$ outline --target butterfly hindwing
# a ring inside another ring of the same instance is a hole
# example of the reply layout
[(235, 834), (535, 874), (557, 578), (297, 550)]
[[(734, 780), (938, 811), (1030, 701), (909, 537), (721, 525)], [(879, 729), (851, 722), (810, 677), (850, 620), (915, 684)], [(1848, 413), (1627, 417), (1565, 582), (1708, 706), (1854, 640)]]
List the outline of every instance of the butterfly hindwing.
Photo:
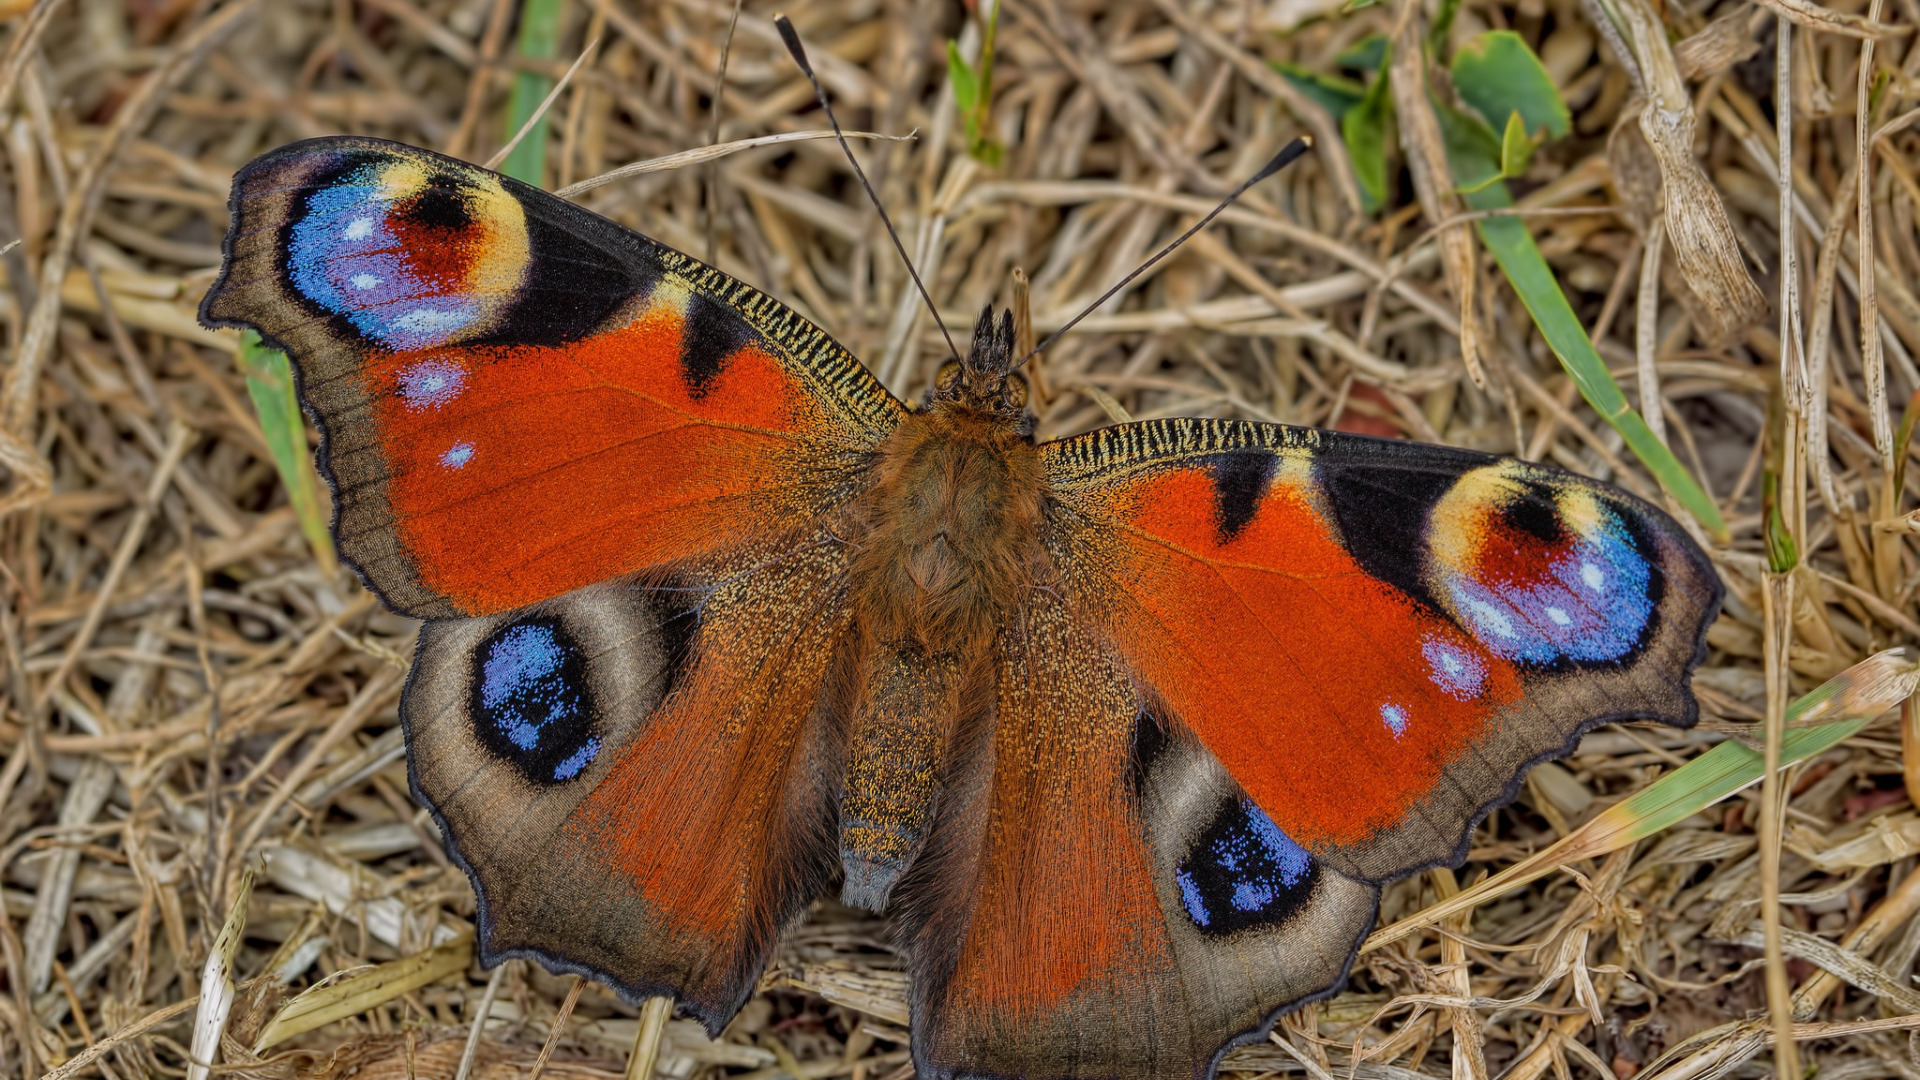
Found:
[(450, 849), (472, 876), (480, 902), (482, 961), (520, 955), (604, 980), (632, 998), (667, 992), (716, 1033), (745, 1000), (781, 932), (820, 890), (834, 866), (838, 736), (818, 707), (830, 659), (848, 624), (843, 548), (818, 544), (764, 560), (718, 582), (603, 583), (524, 609), (483, 617), (429, 622), (423, 629), (403, 708), (415, 793), (446, 827)]
[(916, 1063), (923, 1076), (1182, 1078), (1203, 1075), (1227, 1047), (1264, 1029), (1276, 1014), (1337, 984), (1374, 915), (1377, 890), (1319, 863), (1280, 833), (1188, 731), (1155, 719), (1101, 633), (1044, 593), (1004, 631), (999, 645), (995, 722), (955, 748), (940, 822), (903, 888), (901, 915), (913, 979)]
[(438, 154), (377, 140), (339, 137), (297, 143), (256, 159), (236, 177), (226, 267), (201, 309), (209, 324), (251, 326), (290, 354), (323, 436), (323, 466), (334, 486), (340, 550), (397, 611), (432, 618), (502, 612), (648, 567), (699, 560), (761, 538), (793, 532), (850, 496), (859, 467), (905, 412), (847, 351), (789, 309), (719, 272), (548, 193)]
[(1697, 547), (1665, 514), (1617, 490), (1558, 470), (1461, 450), (1245, 422), (1169, 419), (1110, 428), (1043, 447), (1055, 501), (1054, 557), (1071, 595), (1108, 626), (1127, 665), (1203, 743), (1285, 832), (1315, 856), (1357, 878), (1378, 883), (1460, 857), (1472, 822), (1513, 793), (1528, 764), (1567, 751), (1578, 734), (1601, 722), (1636, 717), (1689, 726), (1696, 710), (1686, 684), (1720, 600), (1720, 584)]

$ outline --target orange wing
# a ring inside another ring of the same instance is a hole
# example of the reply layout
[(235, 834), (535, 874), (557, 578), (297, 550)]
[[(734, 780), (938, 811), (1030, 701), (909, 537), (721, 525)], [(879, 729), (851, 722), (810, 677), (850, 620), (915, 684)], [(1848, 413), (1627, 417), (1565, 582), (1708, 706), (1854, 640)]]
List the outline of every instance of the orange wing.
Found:
[(323, 468), (337, 492), (336, 531), (344, 555), (397, 611), (423, 617), (492, 614), (645, 568), (689, 565), (762, 537), (792, 534), (852, 495), (868, 455), (905, 412), (846, 350), (781, 304), (709, 267), (539, 190), (427, 151), (365, 138), (329, 138), (295, 144), (257, 159), (236, 178), (227, 266), (201, 309), (208, 324), (251, 326), (292, 355), (305, 401), (323, 430)]
[(1291, 840), (1345, 872), (1376, 883), (1461, 855), (1470, 825), (1515, 791), (1524, 768), (1602, 722), (1638, 716), (1686, 726), (1696, 715), (1687, 681), (1719, 602), (1720, 585), (1696, 545), (1665, 515), (1617, 490), (1556, 470), (1464, 451), (1310, 430), (1225, 421), (1169, 419), (1106, 429), (1043, 448), (1056, 503), (1055, 558), (1078, 606), (1109, 627), (1115, 646), (1164, 707), (1192, 730)]
[(1149, 713), (1120, 657), (1057, 596), (1043, 592), (1009, 625), (1000, 640), (994, 720), (955, 747), (940, 822), (902, 886), (900, 912), (913, 981), (914, 1060), (922, 1076), (1046, 1077), (1055, 1080), (1184, 1080), (1207, 1075), (1228, 1046), (1258, 1036), (1276, 1015), (1336, 986), (1374, 916), (1378, 890), (1322, 865), (1284, 839), (1190, 732)]

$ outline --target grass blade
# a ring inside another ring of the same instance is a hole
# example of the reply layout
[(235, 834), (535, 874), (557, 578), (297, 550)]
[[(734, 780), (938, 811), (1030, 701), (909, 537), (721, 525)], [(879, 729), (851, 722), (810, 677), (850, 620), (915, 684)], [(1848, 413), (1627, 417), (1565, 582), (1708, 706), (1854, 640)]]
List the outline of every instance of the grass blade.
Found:
[[(553, 60), (558, 54), (560, 18), (564, 6), (561, 0), (527, 0), (521, 14), (516, 48), (519, 56), (531, 60)], [(545, 187), (549, 119), (543, 116), (537, 121), (500, 166), (501, 173), (537, 186)], [(509, 100), (505, 137), (512, 138), (532, 118), (555, 83), (551, 76), (529, 71), (515, 72)]]
[(250, 330), (243, 332), (238, 359), (265, 438), (303, 532), (322, 570), (330, 576), (338, 561), (329, 528), (328, 511), (320, 496), (290, 363), (285, 354), (265, 346), (258, 334)]
[[(1667, 446), (1660, 442), (1628, 401), (1592, 343), (1524, 222), (1515, 216), (1495, 216), (1476, 222), (1477, 231), (1531, 316), (1536, 326), (1589, 405), (1624, 438), (1627, 446), (1657, 480), (1715, 539), (1725, 542), (1730, 534), (1719, 509)], [(1494, 210), (1514, 205), (1505, 184), (1496, 183), (1462, 196), (1473, 210)]]
[[(1547, 875), (1570, 863), (1603, 856), (1675, 825), (1762, 779), (1765, 762), (1762, 752), (1731, 738), (1604, 811), (1554, 844), (1469, 889), (1379, 931), (1367, 939), (1362, 951), (1370, 951)], [(1920, 653), (1898, 646), (1866, 658), (1788, 706), (1785, 721), (1792, 726), (1782, 740), (1779, 759), (1782, 769), (1833, 747), (1920, 689)]]
[(463, 935), (450, 942), (419, 953), (372, 967), (336, 981), (311, 987), (285, 1004), (256, 1038), (254, 1050), (257, 1054), (300, 1034), (317, 1029), (336, 1020), (366, 1012), (425, 985), (465, 971), (473, 960), (474, 946), (472, 935)]

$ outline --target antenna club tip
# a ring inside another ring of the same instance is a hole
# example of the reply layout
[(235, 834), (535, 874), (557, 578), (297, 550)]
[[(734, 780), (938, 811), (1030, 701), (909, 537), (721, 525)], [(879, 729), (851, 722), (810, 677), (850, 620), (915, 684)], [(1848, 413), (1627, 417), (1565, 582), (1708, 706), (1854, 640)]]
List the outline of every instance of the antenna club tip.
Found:
[(1311, 134), (1304, 134), (1298, 137), (1299, 141), (1309, 150), (1315, 147), (1315, 140)]
[(810, 74), (811, 70), (798, 35), (789, 18), (783, 13), (776, 13), (772, 20), (786, 48), (802, 69)]

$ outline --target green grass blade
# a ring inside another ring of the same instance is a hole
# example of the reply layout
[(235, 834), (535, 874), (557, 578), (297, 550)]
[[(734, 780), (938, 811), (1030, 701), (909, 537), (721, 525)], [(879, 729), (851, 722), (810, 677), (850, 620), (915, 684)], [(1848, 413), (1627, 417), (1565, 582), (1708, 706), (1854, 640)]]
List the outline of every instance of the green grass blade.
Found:
[(317, 561), (330, 574), (337, 561), (325, 506), (320, 497), (290, 363), (285, 354), (265, 346), (258, 334), (250, 330), (242, 333), (239, 362), (266, 441), (293, 508)]
[[(1666, 445), (1659, 441), (1631, 405), (1605, 365), (1524, 222), (1519, 217), (1501, 216), (1476, 221), (1476, 229), (1545, 339), (1590, 406), (1622, 435), (1628, 447), (1659, 482), (1714, 538), (1725, 541), (1730, 533), (1718, 508)], [(1505, 184), (1494, 184), (1462, 196), (1470, 209), (1491, 210), (1514, 205)]]
[[(1788, 724), (1824, 721), (1786, 730), (1781, 745), (1782, 768), (1819, 754), (1858, 732), (1866, 723), (1913, 694), (1920, 681), (1920, 668), (1906, 649), (1894, 648), (1867, 658), (1788, 706), (1786, 717)], [(1580, 831), (1605, 835), (1615, 848), (1664, 830), (1761, 779), (1764, 769), (1764, 753), (1737, 741), (1729, 739), (1602, 813)]]
[[(1600, 813), (1550, 846), (1459, 893), (1372, 934), (1361, 949), (1371, 951), (1546, 876), (1574, 862), (1601, 857), (1675, 825), (1760, 780), (1764, 770), (1763, 753), (1730, 739)], [(1858, 732), (1865, 724), (1915, 693), (1920, 684), (1920, 664), (1913, 649), (1895, 648), (1870, 656), (1788, 706), (1787, 722), (1809, 725), (1789, 730), (1782, 741), (1782, 767), (1816, 756)]]
[(1318, 73), (1299, 65), (1276, 61), (1270, 65), (1290, 83), (1318, 105), (1327, 110), (1336, 123), (1341, 122), (1349, 111), (1360, 104), (1365, 95), (1365, 90), (1360, 83), (1342, 76)]
[[(550, 60), (556, 58), (563, 0), (527, 0), (521, 12), (516, 50), (520, 57), (532, 60)], [(536, 186), (544, 187), (550, 117), (543, 116), (505, 159), (500, 169), (504, 174)], [(554, 85), (554, 79), (544, 74), (522, 71), (515, 73), (510, 96), (505, 138), (511, 139), (534, 114)]]

